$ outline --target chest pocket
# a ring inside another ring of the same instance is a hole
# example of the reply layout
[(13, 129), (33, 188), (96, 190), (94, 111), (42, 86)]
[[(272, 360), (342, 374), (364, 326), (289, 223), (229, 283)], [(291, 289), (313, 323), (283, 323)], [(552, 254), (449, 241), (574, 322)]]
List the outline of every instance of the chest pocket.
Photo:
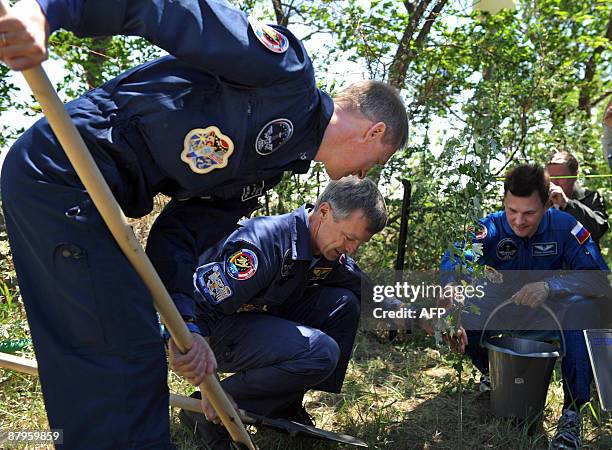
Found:
[(290, 269), (290, 271), (285, 273), (284, 277), (280, 269), (274, 281), (263, 293), (261, 297), (253, 302), (255, 303), (263, 303), (270, 306), (274, 312), (274, 307), (278, 307), (291, 300), (300, 299), (307, 284), (307, 267), (305, 261), (294, 261), (294, 265)]
[(264, 89), (254, 103), (253, 114), (253, 122), (249, 129), (245, 146), (245, 160), (249, 166), (254, 167), (262, 166), (280, 168), (288, 165), (296, 161), (307, 161), (318, 147), (319, 122), (321, 114), (320, 101), (316, 89), (309, 87), (300, 81), (299, 83), (289, 83), (270, 88)]

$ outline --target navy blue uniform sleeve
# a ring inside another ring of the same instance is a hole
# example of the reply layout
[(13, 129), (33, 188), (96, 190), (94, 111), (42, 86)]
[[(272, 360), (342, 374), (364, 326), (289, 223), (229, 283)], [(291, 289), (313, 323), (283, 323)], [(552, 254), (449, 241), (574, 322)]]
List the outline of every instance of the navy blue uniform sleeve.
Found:
[[(37, 0), (49, 24), (51, 31), (55, 31), (61, 28), (72, 29), (77, 25), (81, 15), (83, 0)], [(110, 15), (114, 12), (113, 3), (119, 3), (112, 0), (108, 0), (108, 11)]]
[[(238, 220), (249, 211), (242, 202), (229, 200), (220, 205), (212, 205), (207, 201), (195, 198), (185, 201), (173, 200), (165, 207), (152, 226), (147, 242), (147, 253), (181, 314), (185, 320), (195, 320), (195, 301), (193, 278), (198, 262), (199, 255), (236, 229)], [(192, 331), (198, 331), (193, 327)]]
[(250, 25), (247, 14), (220, 0), (39, 0), (53, 30), (62, 27), (83, 37), (105, 36), (122, 34), (142, 37), (165, 50), (177, 58), (203, 70), (237, 83), (249, 86), (269, 86), (280, 80), (286, 80), (306, 74), (306, 79), (311, 80), (313, 71), (311, 62), (301, 42), (283, 27), (274, 26), (271, 32)]
[(561, 276), (550, 277), (547, 281), (550, 289), (551, 298), (561, 295), (578, 294), (588, 297), (605, 297), (610, 294), (610, 287), (607, 277), (610, 271), (597, 246), (584, 226), (577, 221), (575, 227), (567, 233), (564, 249), (564, 266), (571, 271)]
[(282, 261), (273, 250), (273, 245), (263, 248), (258, 244), (237, 240), (225, 243), (218, 258), (214, 261), (208, 261), (198, 267), (194, 276), (194, 284), (201, 297), (198, 305), (197, 316), (203, 336), (210, 335), (212, 326), (223, 317), (233, 314), (242, 306), (248, 303), (261, 291), (271, 284)]

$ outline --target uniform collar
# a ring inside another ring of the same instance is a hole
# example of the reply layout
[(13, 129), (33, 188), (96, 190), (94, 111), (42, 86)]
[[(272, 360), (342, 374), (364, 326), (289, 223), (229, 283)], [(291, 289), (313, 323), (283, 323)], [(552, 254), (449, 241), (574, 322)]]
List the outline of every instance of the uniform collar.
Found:
[(319, 121), (317, 125), (316, 138), (316, 148), (313, 148), (309, 159), (314, 160), (314, 159), (323, 139), (325, 131), (328, 126), (334, 111), (334, 104), (332, 98), (321, 90), (317, 90), (320, 98), (320, 112)]
[(312, 258), (312, 254), (310, 242), (310, 236), (308, 224), (308, 213), (312, 206), (308, 204), (304, 204), (290, 214), (291, 228), (291, 240), (292, 260), (306, 260), (310, 261)]
[(547, 230), (549, 226), (550, 220), (550, 215), (552, 214), (551, 209), (547, 210), (542, 219), (535, 234), (530, 238), (521, 238), (516, 235), (509, 224), (505, 211), (503, 213), (503, 218), (502, 222), (505, 233), (512, 236), (515, 236), (520, 239), (531, 239)]
[(330, 121), (333, 114), (334, 108), (334, 103), (331, 97), (325, 93), (319, 89), (319, 93), (321, 100), (321, 111), (320, 122), (317, 136), (319, 145), (322, 142), (324, 133)]
[(316, 128), (315, 139), (315, 145), (313, 145), (298, 159), (290, 163), (283, 167), (284, 170), (299, 174), (307, 173), (310, 167), (310, 163), (314, 160), (321, 144), (324, 134), (333, 114), (334, 108), (334, 104), (332, 98), (322, 91), (318, 89), (318, 94), (320, 99), (319, 106), (320, 113), (318, 122), (315, 123)]

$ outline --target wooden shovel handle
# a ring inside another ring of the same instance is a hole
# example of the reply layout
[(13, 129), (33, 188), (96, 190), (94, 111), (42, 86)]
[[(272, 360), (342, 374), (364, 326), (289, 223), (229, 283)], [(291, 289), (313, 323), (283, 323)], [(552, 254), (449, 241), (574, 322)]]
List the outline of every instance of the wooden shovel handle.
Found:
[[(73, 123), (42, 67), (38, 66), (22, 72), (58, 140), (95, 205), (119, 246), (150, 291), (156, 308), (180, 350), (184, 352), (188, 351), (193, 343), (193, 338), (182, 319), (166, 289), (133, 231), (84, 142)], [(254, 450), (255, 446), (215, 376), (209, 374), (199, 387), (207, 397), (234, 441), (241, 443)], [(0, 0), (0, 16), (4, 16), (8, 10)]]

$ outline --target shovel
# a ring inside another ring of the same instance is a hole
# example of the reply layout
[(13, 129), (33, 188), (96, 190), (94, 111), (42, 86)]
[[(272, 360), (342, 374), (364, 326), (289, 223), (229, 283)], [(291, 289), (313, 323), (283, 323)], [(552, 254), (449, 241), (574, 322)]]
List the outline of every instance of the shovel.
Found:
[(300, 435), (312, 438), (336, 442), (354, 446), (367, 448), (368, 444), (352, 436), (340, 433), (331, 432), (315, 427), (284, 419), (274, 419), (252, 413), (251, 412), (241, 411), (242, 420), (245, 424), (249, 424), (258, 427), (263, 427), (289, 434), (292, 438)]
[[(369, 447), (366, 443), (354, 437), (344, 434), (332, 432), (285, 419), (275, 419), (240, 410), (240, 417), (243, 423), (259, 427), (268, 428), (288, 434), (292, 437), (305, 436), (312, 438), (331, 441), (359, 447)], [(38, 375), (36, 360), (25, 358), (4, 353), (0, 353), (0, 367), (5, 368), (32, 375)], [(198, 399), (170, 393), (169, 398), (170, 405), (183, 409), (198, 413), (202, 413), (200, 402)]]
[[(158, 275), (139, 242), (83, 140), (71, 120), (41, 65), (33, 68), (22, 71), (23, 75), (40, 105), (53, 131), (100, 214), (121, 249), (149, 290), (156, 308), (179, 348), (184, 354), (193, 346), (193, 338)], [(234, 442), (241, 444), (250, 450), (257, 450), (255, 446), (214, 375), (207, 375), (200, 386), (228, 431)], [(3, 0), (0, 0), (0, 16), (4, 16), (8, 9)]]

